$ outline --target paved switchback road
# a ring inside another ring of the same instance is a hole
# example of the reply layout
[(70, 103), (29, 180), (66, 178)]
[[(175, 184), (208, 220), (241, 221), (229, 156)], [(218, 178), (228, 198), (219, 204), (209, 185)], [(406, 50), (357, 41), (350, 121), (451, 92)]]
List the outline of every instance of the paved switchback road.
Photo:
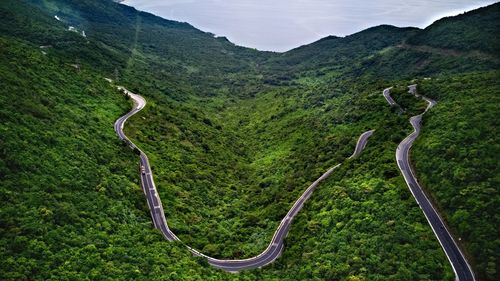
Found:
[(368, 139), (373, 133), (376, 130), (371, 130), (366, 132), (365, 132), (361, 135), (360, 136), (357, 142), (355, 149), (353, 153), (349, 158), (349, 159), (357, 157), (362, 151), (366, 146)]
[[(341, 163), (330, 169), (308, 187), (304, 193), (297, 199), (285, 217), (283, 218), (275, 232), (267, 248), (257, 256), (246, 259), (234, 260), (218, 259), (205, 255), (193, 248), (186, 246), (194, 255), (206, 258), (209, 264), (215, 267), (231, 272), (235, 272), (247, 269), (259, 268), (269, 264), (276, 260), (280, 255), (284, 247), (284, 240), (288, 234), (292, 221), (320, 183), (330, 175)], [(154, 183), (152, 171), (146, 154), (141, 151), (138, 147), (129, 140), (123, 132), (124, 125), (128, 118), (140, 111), (146, 104), (145, 98), (131, 92), (122, 87), (117, 87), (134, 100), (134, 105), (131, 111), (117, 120), (114, 126), (116, 132), (121, 139), (126, 142), (131, 148), (136, 149), (140, 152), (141, 178), (141, 185), (147, 200), (155, 228), (159, 229), (165, 238), (170, 241), (181, 241), (169, 228), (167, 222), (160, 198)], [(363, 133), (359, 138), (354, 153), (350, 158), (358, 156), (366, 145), (368, 139), (372, 134), (374, 130)]]
[(389, 104), (391, 106), (397, 105), (397, 104), (390, 95), (390, 90), (393, 88), (391, 87), (389, 88), (387, 88), (383, 90), (383, 95), (386, 100)]
[[(415, 130), (399, 144), (396, 151), (396, 160), (399, 168), (411, 192), (424, 214), (443, 249), (455, 272), (456, 280), (465, 281), (471, 281), (475, 280), (472, 270), (465, 257), (451, 235), (442, 219), (425, 194), (422, 188), (419, 184), (411, 167), (409, 157), (409, 153), (412, 145), (420, 133), (422, 116), (437, 103), (434, 100), (421, 96), (428, 104), (426, 110), (421, 114), (410, 118), (410, 122)], [(417, 90), (416, 85), (412, 85), (408, 87), (409, 93), (417, 96)], [(384, 94), (385, 97), (385, 89)]]

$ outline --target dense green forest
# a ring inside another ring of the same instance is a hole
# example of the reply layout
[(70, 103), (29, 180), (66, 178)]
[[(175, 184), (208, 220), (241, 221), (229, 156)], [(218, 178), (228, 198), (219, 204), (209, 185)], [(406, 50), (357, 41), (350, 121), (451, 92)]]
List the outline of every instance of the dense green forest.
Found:
[[(498, 72), (484, 73), (477, 73), (432, 80), (422, 83), (421, 92), (438, 99), (440, 103), (429, 117), (425, 124), (425, 130), (414, 151), (416, 169), (420, 179), (429, 190), (438, 206), (445, 212), (447, 221), (455, 228), (456, 235), (465, 241), (465, 247), (471, 255), (479, 268), (484, 269), (487, 278), (496, 279), (500, 255), (498, 250), (500, 246), (499, 233), (500, 218), (496, 213), (500, 200), (497, 189), (500, 185), (498, 153), (500, 148), (498, 132), (494, 129), (499, 126), (497, 118), (500, 113), (499, 102), (500, 90), (498, 86), (500, 76)], [(432, 155), (441, 155), (443, 162), (431, 161)]]
[[(419, 91), (439, 102), (424, 118), (423, 131), (412, 151), (417, 175), (464, 248), (480, 280), (497, 280), (500, 248), (498, 207), (498, 139), (497, 128), (499, 79), (498, 34), (499, 4), (440, 21), (423, 30), (382, 25), (342, 38), (333, 36), (284, 53), (261, 52), (244, 48), (183, 23), (165, 20), (110, 1), (84, 0), (4, 0), (0, 5), (0, 192), (3, 203), (0, 207), (0, 279), (5, 280), (117, 280), (221, 280), (454, 280), (453, 272), (434, 234), (399, 173), (394, 155), (398, 143), (412, 131), (408, 118), (423, 111), (426, 103), (405, 93), (407, 84), (419, 83)], [(136, 155), (119, 141), (113, 130), (113, 122), (130, 108), (132, 103), (103, 78), (109, 78), (148, 99), (147, 107), (128, 121), (124, 132), (148, 154), (169, 225), (183, 242), (213, 257), (242, 258), (254, 256), (265, 249), (281, 219), (308, 185), (334, 164), (345, 163), (317, 189), (294, 221), (282, 256), (268, 267), (232, 274), (211, 267), (201, 258), (194, 257), (179, 243), (168, 243), (152, 225), (146, 201), (139, 185)], [(348, 160), (360, 133), (376, 129), (361, 157)], [(392, 85), (395, 99), (405, 109), (404, 113), (387, 105), (381, 91)], [(458, 29), (463, 36), (441, 36), (442, 32), (455, 35)]]
[(185, 280), (193, 276), (192, 271), (199, 275), (221, 276), (219, 272), (203, 266), (182, 247), (164, 241), (162, 236), (152, 228), (143, 194), (138, 185), (135, 155), (126, 150), (117, 139), (111, 124), (130, 107), (129, 103), (97, 73), (85, 70), (79, 71), (57, 58), (43, 55), (39, 49), (13, 40), (1, 39), (0, 70), (2, 81), (1, 96), (0, 152), (1, 198), (3, 202), (0, 213), (1, 227), (1, 280), (24, 280), (28, 279), (45, 280), (115, 280), (116, 275), (126, 279), (156, 279), (173, 280), (173, 275)]

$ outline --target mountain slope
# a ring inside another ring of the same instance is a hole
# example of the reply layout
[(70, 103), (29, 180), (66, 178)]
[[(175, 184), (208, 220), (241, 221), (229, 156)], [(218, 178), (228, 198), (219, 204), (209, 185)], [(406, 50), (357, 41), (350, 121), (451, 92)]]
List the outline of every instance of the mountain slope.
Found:
[(500, 40), (498, 36), (498, 31), (500, 28), (500, 2), (486, 7), (480, 8), (455, 17), (449, 17), (441, 19), (437, 21), (414, 36), (408, 39), (408, 43), (415, 45), (424, 45), (437, 48), (448, 49), (459, 51), (479, 51), (491, 54), (498, 57), (500, 53)]
[(328, 66), (347, 67), (350, 62), (357, 61), (367, 57), (388, 47), (403, 43), (406, 39), (418, 30), (415, 28), (402, 28), (386, 25), (373, 27), (355, 34), (341, 38), (332, 36), (324, 38), (311, 44), (294, 49), (285, 53), (274, 59), (276, 64), (283, 65), (296, 71), (311, 69), (319, 70)]
[[(495, 210), (500, 203), (500, 199), (496, 190), (500, 183), (498, 178), (500, 164), (497, 156), (500, 151), (499, 138), (496, 117), (500, 112), (498, 105), (500, 74), (498, 71), (484, 74), (475, 73), (437, 80), (423, 82), (421, 92), (440, 100), (438, 106), (426, 121), (422, 137), (415, 146), (414, 151), (416, 169), (421, 180), (444, 213), (447, 220), (458, 237), (465, 242), (465, 247), (480, 270), (478, 275), (486, 280), (493, 280), (498, 278), (496, 265), (500, 259), (499, 249), (500, 245), (499, 236), (500, 217)], [(432, 160), (437, 154), (442, 161)]]
[[(490, 6), (475, 10), (456, 17), (445, 18), (434, 23), (423, 30), (412, 28), (400, 28), (384, 25), (371, 28), (343, 38), (331, 36), (320, 40), (309, 45), (292, 50), (270, 60), (273, 72), (280, 71), (287, 73), (287, 77), (308, 76), (323, 76), (328, 72), (336, 72), (347, 73), (351, 77), (368, 76), (374, 79), (378, 78), (393, 79), (408, 79), (446, 73), (458, 73), (496, 69), (500, 66), (500, 58), (499, 53), (500, 43), (497, 35), (500, 28), (498, 23), (500, 18), (500, 4), (495, 4)], [(280, 80), (279, 75), (276, 80)]]
[[(0, 171), (4, 204), (1, 212), (2, 236), (3, 279), (96, 279), (112, 279), (124, 272), (123, 279), (175, 279), (198, 278), (263, 280), (330, 279), (409, 280), (453, 280), (453, 271), (399, 173), (393, 156), (397, 145), (411, 130), (407, 118), (421, 111), (424, 104), (405, 95), (397, 95), (408, 110), (400, 116), (385, 103), (380, 90), (394, 84), (397, 94), (416, 77), (434, 76), (432, 80), (421, 80), (427, 95), (433, 96), (433, 87), (445, 93), (434, 96), (451, 105), (457, 97), (445, 85), (450, 81), (468, 81), (467, 72), (476, 71), (474, 78), (494, 84), (498, 64), (481, 50), (461, 50), (459, 55), (437, 46), (408, 43), (413, 38), (427, 39), (427, 30), (378, 26), (344, 38), (330, 37), (283, 54), (264, 52), (243, 48), (182, 23), (165, 20), (110, 1), (74, 0), (19, 1), (7, 0), (0, 4), (2, 111)], [(376, 129), (360, 159), (349, 160), (315, 192), (292, 225), (282, 258), (264, 268), (233, 275), (209, 268), (203, 260), (192, 258), (182, 245), (166, 243), (151, 225), (147, 206), (139, 187), (135, 154), (120, 144), (112, 131), (114, 119), (127, 110), (129, 103), (103, 78), (108, 77), (146, 97), (149, 105), (126, 124), (125, 132), (149, 155), (170, 227), (185, 243), (215, 257), (242, 258), (257, 254), (265, 248), (277, 225), (302, 191), (321, 174), (350, 155), (360, 132)], [(436, 189), (444, 179), (419, 174), (442, 208), (452, 227), (465, 239), (470, 253), (475, 259), (479, 277), (495, 281), (496, 243), (488, 243), (483, 231), (471, 232), (462, 226), (464, 219), (473, 225), (494, 224), (494, 209), (473, 206), (495, 202), (479, 195), (459, 208), (442, 201), (465, 199), (447, 184), (445, 191)], [(416, 166), (423, 172), (448, 163), (428, 154), (416, 143)], [(478, 108), (493, 94), (480, 84), (471, 88), (480, 94)], [(466, 140), (475, 142), (492, 130), (489, 122)], [(491, 181), (482, 177), (475, 184), (491, 189)], [(481, 214), (481, 218), (460, 217), (464, 210)], [(425, 123), (422, 139), (436, 138), (430, 131), (427, 136)], [(450, 47), (461, 40), (450, 36)], [(494, 106), (483, 108), (494, 117)], [(460, 141), (467, 128), (459, 128)], [(479, 252), (480, 247), (487, 248), (486, 256)], [(67, 30), (73, 25), (79, 33)]]
[(222, 278), (222, 273), (202, 265), (179, 245), (164, 242), (163, 237), (151, 227), (146, 203), (137, 182), (137, 166), (135, 156), (118, 141), (110, 124), (129, 107), (128, 101), (97, 73), (85, 70), (79, 71), (56, 56), (43, 55), (39, 49), (13, 40), (0, 38), (0, 75), (2, 83), (0, 90), (0, 133), (0, 196), (3, 203), (0, 209), (0, 260), (0, 280), (83, 280), (87, 279), (116, 280), (117, 275), (122, 279), (170, 279), (176, 276), (185, 279), (209, 275)]

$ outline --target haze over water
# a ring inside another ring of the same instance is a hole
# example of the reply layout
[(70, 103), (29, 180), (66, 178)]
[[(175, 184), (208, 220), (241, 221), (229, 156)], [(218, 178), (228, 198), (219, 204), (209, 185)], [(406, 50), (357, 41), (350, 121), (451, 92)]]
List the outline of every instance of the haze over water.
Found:
[(123, 3), (168, 19), (187, 22), (204, 31), (211, 32), (219, 36), (225, 36), (235, 44), (255, 48), (261, 50), (284, 51), (312, 42), (329, 35), (343, 36), (358, 32), (366, 28), (382, 24), (389, 24), (402, 27), (411, 26), (423, 28), (442, 17), (456, 15), (465, 11), (494, 3), (498, 1), (477, 0), (327, 0), (125, 0)]

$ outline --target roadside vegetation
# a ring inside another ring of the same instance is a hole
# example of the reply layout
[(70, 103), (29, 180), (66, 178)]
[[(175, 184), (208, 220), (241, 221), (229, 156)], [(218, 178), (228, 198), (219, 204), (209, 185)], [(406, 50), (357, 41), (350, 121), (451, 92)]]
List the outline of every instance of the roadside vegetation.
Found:
[(0, 280), (116, 280), (116, 276), (125, 279), (173, 280), (175, 276), (181, 279), (191, 278), (193, 270), (198, 275), (223, 276), (222, 272), (200, 265), (201, 261), (194, 258), (180, 245), (165, 242), (161, 234), (152, 228), (143, 194), (138, 184), (136, 156), (117, 139), (112, 126), (116, 118), (128, 110), (130, 103), (97, 73), (85, 70), (79, 71), (57, 58), (43, 55), (39, 49), (19, 42), (2, 38), (0, 42), (0, 76), (2, 80), (0, 91), (0, 133), (0, 195), (2, 203), (0, 210)]
[[(419, 83), (419, 90), (440, 102), (424, 119), (423, 131), (413, 150), (417, 174), (473, 260), (476, 271), (483, 280), (496, 280), (498, 257), (498, 235), (498, 196), (496, 127), (498, 80), (498, 62), (471, 52), (464, 56), (407, 47), (412, 38), (422, 32), (417, 29), (379, 26), (345, 38), (333, 37), (281, 54), (246, 49), (182, 23), (164, 20), (109, 1), (80, 0), (26, 1), (4, 0), (0, 6), (0, 119), (0, 193), (4, 203), (0, 208), (1, 280), (89, 279), (200, 280), (453, 280), (454, 276), (446, 257), (398, 171), (394, 155), (398, 143), (412, 130), (407, 118), (424, 110), (425, 103), (406, 93), (408, 84)], [(109, 78), (148, 99), (147, 107), (128, 121), (124, 132), (148, 154), (169, 225), (183, 242), (211, 256), (222, 258), (248, 258), (265, 249), (281, 219), (307, 186), (333, 165), (344, 163), (329, 179), (320, 185), (293, 223), (281, 258), (265, 268), (233, 274), (211, 268), (203, 259), (193, 257), (180, 243), (167, 243), (152, 225), (137, 173), (138, 160), (135, 154), (120, 142), (112, 129), (115, 120), (130, 109), (131, 103), (103, 78)], [(349, 160), (360, 133), (376, 129), (361, 157)], [(394, 85), (393, 98), (407, 110), (402, 113), (387, 104), (381, 90)], [(87, 37), (67, 30), (69, 25), (86, 31)], [(487, 12), (497, 14), (499, 4)]]
[[(498, 130), (499, 102), (499, 92), (500, 73), (496, 71), (487, 73), (473, 73), (424, 81), (421, 85), (420, 92), (438, 100), (438, 104), (425, 120), (424, 129), (413, 150), (414, 161), (418, 177), (441, 210), (456, 236), (460, 239), (474, 265), (480, 269), (481, 277), (487, 280), (498, 279), (498, 260), (500, 260), (500, 243), (499, 236), (500, 217), (495, 210), (500, 204), (498, 189), (500, 185), (499, 170), (500, 165), (498, 157), (500, 150)], [(438, 154), (440, 161), (433, 159)]]

